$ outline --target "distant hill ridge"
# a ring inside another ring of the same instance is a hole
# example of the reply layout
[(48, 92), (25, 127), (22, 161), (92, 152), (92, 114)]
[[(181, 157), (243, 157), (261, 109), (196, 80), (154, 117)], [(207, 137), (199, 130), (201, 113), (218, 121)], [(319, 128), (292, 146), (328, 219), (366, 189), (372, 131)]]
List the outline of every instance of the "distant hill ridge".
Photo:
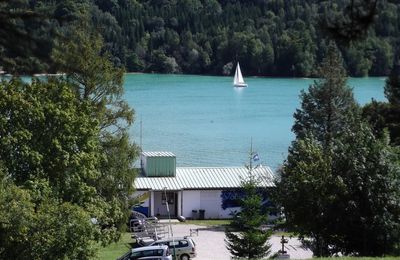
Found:
[[(308, 77), (316, 75), (315, 68), (325, 54), (330, 39), (326, 33), (326, 25), (333, 27), (334, 32), (336, 25), (350, 24), (349, 28), (342, 28), (345, 34), (351, 35), (355, 32), (368, 32), (367, 37), (360, 41), (350, 41), (340, 47), (347, 71), (352, 76), (385, 76), (389, 73), (400, 37), (400, 2), (396, 0), (356, 0), (352, 1), (332, 0), (186, 0), (90, 0), (31, 1), (24, 6), (18, 1), (14, 4), (6, 1), (0, 5), (11, 12), (9, 16), (0, 13), (0, 20), (4, 25), (0, 30), (0, 38), (11, 39), (3, 52), (0, 40), (0, 64), (4, 69), (18, 63), (24, 66), (20, 71), (39, 73), (57, 71), (51, 63), (52, 49), (54, 45), (52, 31), (62, 34), (69, 21), (82, 22), (85, 9), (91, 17), (87, 20), (102, 36), (105, 43), (105, 49), (111, 53), (113, 61), (117, 66), (125, 67), (127, 72), (145, 72), (232, 75), (236, 61), (240, 62), (244, 76)], [(30, 12), (22, 12), (20, 16), (29, 19), (24, 23), (9, 18), (14, 16), (14, 5), (18, 8), (33, 8), (39, 10), (48, 5), (56, 21), (38, 23), (42, 16), (36, 16), (37, 20), (33, 22)], [(356, 25), (349, 22), (349, 9), (344, 4), (355, 3), (353, 15), (368, 15), (359, 20), (366, 24)], [(377, 2), (376, 8), (370, 13), (368, 2)], [(22, 35), (27, 35), (25, 41), (12, 41)], [(37, 38), (37, 45), (30, 44), (32, 38)], [(39, 62), (31, 57), (38, 57)]]
[[(320, 30), (319, 21), (323, 19), (335, 19), (341, 15), (344, 8), (328, 1), (294, 0), (260, 0), (246, 1), (226, 0), (222, 1), (212, 0), (158, 0), (140, 1), (121, 0), (117, 1), (94, 1), (100, 10), (94, 14), (108, 18), (109, 24), (102, 32), (110, 50), (118, 62), (125, 66), (128, 71), (174, 73), (211, 74), (231, 74), (233, 69), (232, 64), (239, 60), (246, 75), (282, 76), (308, 77), (315, 74), (314, 69), (326, 51), (328, 39)], [(380, 1), (375, 22), (370, 29), (369, 36), (365, 41), (352, 44), (342, 53), (348, 72), (353, 76), (378, 76), (387, 75), (391, 66), (394, 49), (399, 38), (400, 22), (400, 2), (392, 1)]]

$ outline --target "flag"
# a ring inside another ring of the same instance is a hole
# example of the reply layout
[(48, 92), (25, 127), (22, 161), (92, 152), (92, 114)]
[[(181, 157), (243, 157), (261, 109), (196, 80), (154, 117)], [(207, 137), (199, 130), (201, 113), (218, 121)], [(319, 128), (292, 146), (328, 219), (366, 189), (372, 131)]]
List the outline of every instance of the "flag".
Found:
[(259, 161), (260, 159), (257, 153), (256, 152), (253, 156), (253, 161)]

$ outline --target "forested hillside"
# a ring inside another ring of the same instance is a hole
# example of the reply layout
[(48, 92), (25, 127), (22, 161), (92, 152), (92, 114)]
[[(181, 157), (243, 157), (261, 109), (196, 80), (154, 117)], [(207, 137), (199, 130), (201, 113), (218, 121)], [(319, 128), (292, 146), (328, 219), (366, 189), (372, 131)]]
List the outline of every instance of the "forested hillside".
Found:
[[(62, 27), (64, 20), (76, 19), (80, 15), (82, 8), (87, 8), (91, 16), (89, 21), (102, 35), (106, 44), (106, 50), (111, 53), (117, 66), (125, 67), (128, 72), (139, 72), (183, 73), (227, 75), (232, 73), (232, 69), (236, 61), (240, 61), (245, 75), (252, 75), (302, 77), (315, 75), (314, 69), (326, 53), (329, 37), (321, 24), (332, 21), (340, 21), (343, 17), (343, 11), (350, 1), (279, 0), (101, 0), (71, 1), (56, 1), (57, 5), (55, 12), (58, 23), (57, 27)], [(396, 0), (378, 0), (374, 22), (369, 28), (367, 39), (359, 42), (353, 41), (341, 47), (347, 71), (353, 76), (363, 76), (388, 75), (400, 34), (400, 2)], [(41, 53), (52, 51), (48, 47)], [(364, 12), (356, 9), (355, 12)]]
[[(129, 71), (207, 74), (227, 74), (231, 73), (233, 63), (240, 60), (245, 74), (250, 75), (285, 76), (312, 76), (316, 63), (320, 62), (327, 49), (327, 36), (322, 32), (320, 24), (321, 20), (330, 18), (341, 12), (343, 8), (332, 3), (340, 1), (286, 0), (162, 0), (133, 1), (127, 0), (109, 1), (97, 0), (93, 15), (93, 20), (101, 30), (109, 49), (120, 63)], [(353, 43), (342, 50), (349, 75), (359, 76), (372, 75), (387, 75), (391, 66), (394, 49), (400, 30), (400, 1), (379, 1), (375, 24), (369, 29), (369, 38), (361, 43)]]

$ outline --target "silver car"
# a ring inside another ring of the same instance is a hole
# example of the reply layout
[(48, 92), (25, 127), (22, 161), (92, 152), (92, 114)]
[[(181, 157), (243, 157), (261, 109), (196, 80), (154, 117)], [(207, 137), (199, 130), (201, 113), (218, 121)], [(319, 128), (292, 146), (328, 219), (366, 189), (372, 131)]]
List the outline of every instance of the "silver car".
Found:
[(169, 250), (168, 246), (164, 245), (158, 245), (154, 246), (147, 246), (133, 249), (121, 257), (117, 259), (119, 260), (172, 260), (172, 257), (169, 251)]
[(179, 237), (177, 238), (169, 238), (158, 240), (151, 244), (152, 245), (166, 245), (169, 247), (170, 253), (172, 256), (176, 255), (175, 259), (178, 260), (188, 260), (196, 257), (196, 245), (194, 241), (189, 237)]

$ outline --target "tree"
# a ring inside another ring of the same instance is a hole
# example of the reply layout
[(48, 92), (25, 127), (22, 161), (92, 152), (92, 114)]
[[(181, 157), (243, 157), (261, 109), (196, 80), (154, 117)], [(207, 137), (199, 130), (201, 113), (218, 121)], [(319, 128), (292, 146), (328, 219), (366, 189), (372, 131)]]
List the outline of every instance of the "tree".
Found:
[(18, 185), (22, 185), (26, 182), (41, 178), (47, 179), (52, 188), (61, 200), (83, 205), (88, 202), (95, 196), (96, 192), (92, 184), (100, 176), (96, 166), (100, 161), (99, 142), (98, 138), (99, 122), (89, 114), (94, 109), (89, 102), (80, 102), (70, 84), (62, 80), (50, 79), (48, 83), (33, 79), (32, 84), (24, 83), (18, 79), (14, 79), (8, 82), (4, 81), (0, 83), (0, 160), (3, 161), (9, 177)]
[(398, 228), (400, 221), (399, 217), (400, 203), (399, 191), (400, 170), (396, 162), (397, 155), (389, 145), (385, 135), (378, 140), (373, 134), (369, 126), (360, 119), (360, 110), (352, 98), (351, 90), (345, 87), (345, 81), (340, 63), (332, 63), (332, 56), (328, 56), (320, 69), (324, 84), (310, 86), (309, 93), (302, 92), (302, 109), (296, 111), (293, 130), (297, 136), (289, 150), (289, 154), (280, 171), (280, 177), (277, 181), (277, 201), (283, 206), (288, 227), (299, 234), (313, 251), (315, 256), (331, 256), (339, 253), (366, 256), (379, 256), (394, 253), (400, 242)]
[(29, 84), (16, 79), (9, 80), (0, 83), (0, 161), (2, 166), (0, 200), (1, 214), (1, 235), (0, 258), (9, 259), (39, 259), (56, 258), (87, 259), (94, 255), (94, 243), (108, 240), (100, 225), (90, 224), (90, 218), (96, 217), (100, 224), (103, 220), (101, 216), (105, 215), (105, 207), (98, 207), (106, 202), (98, 194), (95, 182), (100, 176), (98, 165), (101, 159), (98, 122), (91, 114), (93, 108), (90, 103), (79, 100), (70, 83), (61, 80), (49, 79), (47, 83), (35, 79)]
[[(257, 185), (258, 183), (255, 177), (252, 173), (253, 168), (251, 164), (248, 167), (250, 177), (242, 181), (241, 187), (243, 191), (243, 196), (240, 201), (241, 212), (235, 213), (232, 222), (225, 232), (226, 236), (226, 240), (225, 240), (227, 249), (231, 252), (231, 254), (237, 257), (242, 257), (250, 259), (258, 258), (266, 256), (269, 253), (270, 245), (267, 241), (271, 235), (270, 231), (264, 231), (260, 229), (261, 225), (266, 223), (267, 219), (267, 212), (263, 211), (262, 206), (262, 198), (260, 195)], [(251, 152), (250, 163), (253, 158), (253, 154)]]
[(400, 74), (400, 70), (399, 59), (397, 58), (393, 61), (393, 66), (390, 75), (386, 80), (385, 88), (384, 88), (386, 99), (387, 97), (388, 102), (378, 102), (373, 100), (371, 103), (367, 104), (363, 107), (363, 116), (369, 123), (373, 129), (376, 136), (383, 136), (386, 130), (389, 132), (391, 144), (397, 146), (400, 144)]
[(392, 106), (400, 106), (400, 51), (397, 52), (399, 52), (398, 57), (395, 58), (393, 62), (393, 66), (391, 72), (389, 76), (386, 80), (385, 88), (384, 89), (385, 95), (389, 102)]
[[(362, 48), (352, 50), (349, 54), (344, 56), (345, 62), (351, 69), (350, 73), (358, 75), (366, 74), (382, 76), (387, 74), (394, 46), (398, 45), (399, 23), (398, 15), (400, 6), (399, 2), (374, 0), (292, 1), (252, 1), (139, 1), (121, 0), (108, 2), (103, 0), (89, 1), (54, 1), (0, 0), (0, 22), (3, 26), (0, 30), (0, 60), (5, 71), (12, 72), (56, 72), (51, 55), (58, 41), (70, 38), (71, 34), (65, 33), (70, 25), (84, 20), (101, 35), (104, 41), (103, 51), (109, 53), (112, 62), (117, 66), (124, 67), (130, 71), (147, 71), (166, 72), (180, 69), (182, 73), (211, 74), (223, 74), (222, 66), (230, 62), (241, 60), (249, 75), (288, 76), (315, 76), (314, 64), (321, 61), (321, 56), (316, 54), (323, 52), (324, 46), (323, 42), (330, 39), (342, 44), (343, 49), (355, 41), (365, 38), (369, 41), (383, 42), (375, 47), (361, 42)], [(165, 55), (153, 56), (152, 51), (161, 50)], [(220, 46), (227, 48), (221, 51)]]
[(399, 255), (398, 247), (400, 243), (400, 195), (400, 169), (398, 163), (398, 151), (390, 147), (387, 135), (379, 139), (375, 137), (366, 122), (357, 127), (348, 131), (338, 143), (333, 155), (334, 167), (332, 173), (341, 178), (345, 188), (339, 195), (337, 210), (346, 217), (340, 219), (335, 228), (344, 239), (341, 251), (345, 254), (357, 254), (363, 256), (379, 256), (391, 254)]
[(48, 182), (44, 179), (26, 182), (26, 186), (16, 186), (11, 179), (5, 175), (3, 168), (0, 173), (0, 259), (91, 259), (95, 254), (95, 237), (99, 232), (98, 228), (90, 222), (91, 215), (82, 207), (68, 202), (63, 202), (56, 198), (55, 194), (51, 189)]
[(322, 78), (309, 87), (308, 92), (302, 91), (300, 97), (302, 101), (300, 109), (296, 109), (294, 116), (295, 122), (292, 129), (298, 139), (311, 135), (321, 142), (327, 147), (332, 139), (339, 135), (345, 129), (351, 127), (353, 123), (357, 121), (355, 117), (357, 116), (356, 112), (358, 108), (356, 104), (351, 90), (346, 84), (346, 73), (342, 65), (342, 61), (335, 46), (331, 44), (328, 48), (327, 56), (320, 67), (318, 73)]
[[(133, 190), (132, 184), (135, 176), (133, 164), (138, 154), (137, 146), (131, 142), (127, 131), (133, 120), (134, 113), (122, 98), (123, 90), (123, 70), (114, 66), (108, 53), (103, 51), (103, 42), (88, 24), (88, 11), (82, 8), (82, 23), (72, 23), (63, 28), (63, 37), (57, 38), (52, 59), (64, 73), (66, 77), (48, 78), (43, 81), (33, 78), (31, 83), (25, 83), (16, 78), (0, 82), (0, 161), (3, 161), (5, 174), (10, 183), (21, 196), (16, 196), (15, 200), (0, 201), (3, 210), (11, 204), (19, 203), (19, 199), (27, 199), (27, 220), (14, 227), (19, 231), (15, 234), (13, 228), (4, 230), (4, 241), (7, 248), (0, 248), (0, 253), (4, 251), (8, 258), (25, 258), (19, 254), (25, 252), (27, 258), (39, 259), (56, 258), (87, 259), (94, 254), (93, 244), (101, 242), (105, 244), (118, 239), (126, 221), (129, 206), (128, 198)], [(55, 10), (59, 14), (69, 16), (72, 2), (67, 1), (63, 8)], [(21, 238), (15, 245), (11, 243), (15, 235)], [(31, 241), (23, 234), (26, 230), (35, 241)], [(4, 215), (8, 223), (16, 215)], [(28, 246), (19, 252), (17, 251), (26, 245), (26, 241), (35, 247)], [(45, 191), (37, 187), (37, 183), (41, 186), (46, 186)], [(45, 229), (48, 233), (35, 230), (41, 228)], [(36, 232), (38, 236), (31, 236)]]
[[(349, 0), (343, 5), (333, 12), (323, 14), (320, 21), (321, 27), (331, 34), (335, 38), (340, 41), (348, 42), (365, 37), (368, 31), (368, 28), (373, 24), (375, 16), (377, 12), (378, 4), (379, 0)], [(330, 3), (332, 9), (336, 9), (338, 5), (334, 1)]]
[[(67, 81), (72, 82), (81, 102), (89, 102), (93, 107), (92, 116), (98, 120), (100, 131), (98, 137), (102, 159), (98, 164), (99, 176), (95, 181), (98, 194), (106, 200), (106, 205), (102, 205), (106, 210), (107, 214), (102, 214), (105, 219), (104, 226), (113, 241), (119, 238), (119, 232), (126, 222), (126, 216), (129, 205), (128, 198), (133, 191), (132, 183), (136, 174), (133, 163), (138, 156), (139, 148), (129, 139), (128, 128), (133, 123), (134, 112), (123, 99), (123, 69), (115, 67), (111, 61), (109, 53), (103, 53), (103, 44), (99, 35), (87, 28), (90, 33), (76, 32), (70, 37), (77, 40), (65, 43), (61, 43), (55, 52), (54, 56), (62, 70), (66, 72)], [(114, 232), (109, 232), (111, 227)], [(115, 227), (121, 228), (114, 230)]]
[(54, 64), (51, 56), (54, 44), (59, 39), (64, 38), (63, 34), (64, 26), (68, 26), (70, 22), (84, 18), (85, 14), (84, 10), (88, 8), (88, 1), (36, 1), (16, 0), (10, 1), (0, 0), (0, 23), (3, 25), (0, 29), (0, 63), (4, 70), (12, 74), (28, 74), (48, 72), (55, 72)]

